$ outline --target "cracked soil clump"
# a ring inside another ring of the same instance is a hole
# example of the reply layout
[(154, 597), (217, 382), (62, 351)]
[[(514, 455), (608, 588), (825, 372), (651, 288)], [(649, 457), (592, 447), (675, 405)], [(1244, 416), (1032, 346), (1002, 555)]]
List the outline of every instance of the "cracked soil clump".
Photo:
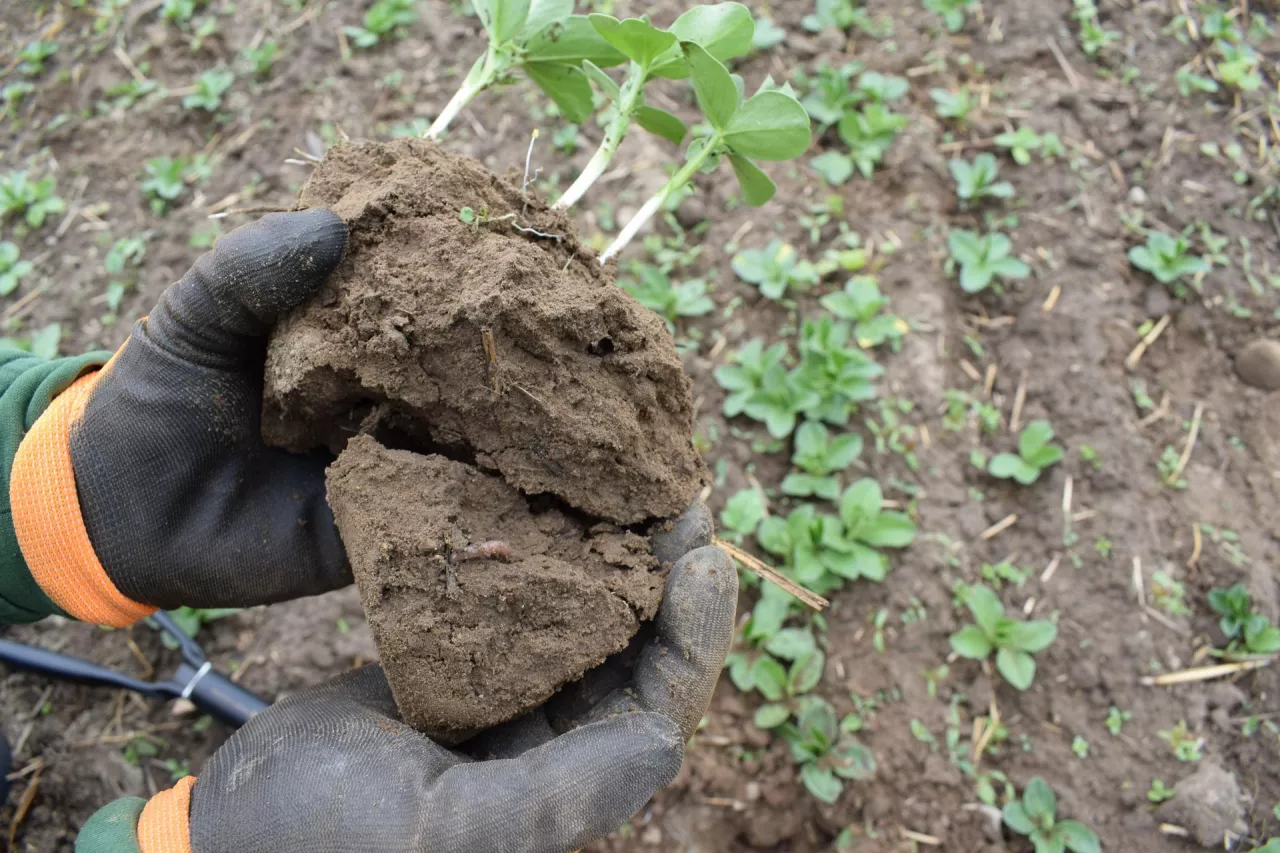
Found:
[[(323, 446), (343, 454), (329, 474), (329, 496), (393, 690), (407, 721), (446, 740), (509, 719), (544, 702), (554, 691), (620, 649), (659, 605), (664, 577), (645, 540), (618, 527), (676, 515), (697, 495), (707, 472), (693, 445), (691, 388), (664, 322), (626, 295), (577, 238), (570, 221), (470, 159), (448, 155), (432, 142), (405, 139), (334, 147), (316, 169), (301, 195), (300, 207), (332, 207), (351, 229), (347, 255), (322, 292), (281, 324), (268, 348), (263, 431), (269, 442), (301, 451)], [(501, 555), (478, 547), (490, 542), (506, 543)], [(474, 210), (476, 222), (462, 222), (462, 209)]]

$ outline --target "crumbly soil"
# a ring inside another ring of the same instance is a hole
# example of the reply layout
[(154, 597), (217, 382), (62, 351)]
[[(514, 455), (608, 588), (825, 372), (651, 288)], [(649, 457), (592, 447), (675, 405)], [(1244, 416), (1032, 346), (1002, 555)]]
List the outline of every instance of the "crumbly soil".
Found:
[[(1206, 599), (1209, 589), (1245, 582), (1272, 620), (1279, 618), (1275, 566), (1280, 564), (1280, 395), (1241, 382), (1239, 357), (1258, 338), (1280, 338), (1272, 276), (1280, 271), (1275, 199), (1249, 207), (1276, 178), (1257, 161), (1260, 140), (1277, 145), (1266, 114), (1224, 95), (1179, 94), (1173, 76), (1197, 51), (1173, 35), (1181, 5), (1099, 0), (1102, 24), (1122, 37), (1097, 63), (1079, 50), (1071, 3), (985, 0), (955, 35), (917, 3), (867, 0), (868, 15), (893, 22), (892, 37), (808, 35), (799, 23), (813, 2), (787, 0), (753, 8), (787, 30), (786, 42), (737, 65), (749, 87), (818, 62), (850, 62), (908, 78), (911, 92), (894, 107), (909, 123), (874, 176), (831, 189), (805, 164), (769, 166), (780, 193), (763, 211), (736, 208), (728, 172), (698, 178), (698, 192), (681, 212), (687, 242), (661, 222), (662, 250), (685, 261), (673, 278), (706, 280), (715, 311), (677, 324), (682, 357), (694, 384), (696, 441), (715, 475), (709, 500), (717, 513), (734, 492), (758, 483), (780, 515), (794, 505), (778, 491), (792, 452), (747, 419), (724, 419), (714, 370), (750, 339), (789, 340), (839, 277), (779, 305), (733, 276), (732, 253), (780, 238), (815, 260), (846, 225), (879, 249), (872, 264), (893, 311), (914, 324), (899, 353), (876, 352), (887, 372), (880, 389), (904, 424), (893, 444), (916, 455), (914, 468), (869, 429), (886, 419), (872, 404), (851, 425), (868, 443), (851, 476), (876, 476), (890, 498), (916, 513), (922, 537), (899, 556), (885, 584), (855, 583), (836, 595), (826, 616), (829, 659), (821, 693), (843, 713), (876, 703), (859, 737), (875, 753), (879, 772), (827, 807), (806, 793), (786, 743), (751, 724), (759, 700), (723, 679), (678, 779), (596, 853), (1030, 852), (978, 799), (970, 770), (974, 721), (996, 707), (1009, 736), (979, 763), (1020, 787), (1039, 774), (1058, 792), (1061, 814), (1089, 823), (1107, 851), (1204, 851), (1192, 833), (1240, 830), (1246, 852), (1280, 832), (1273, 809), (1280, 800), (1280, 667), (1171, 688), (1147, 685), (1142, 678), (1213, 662), (1207, 650), (1223, 642)], [(309, 168), (285, 163), (296, 148), (318, 156), (343, 134), (386, 139), (397, 125), (439, 112), (482, 44), (479, 23), (434, 0), (421, 0), (422, 20), (375, 50), (342, 54), (341, 27), (359, 24), (362, 7), (314, 1), (303, 8), (248, 0), (193, 52), (189, 36), (139, 1), (121, 26), (96, 36), (88, 12), (70, 8), (49, 70), (14, 122), (0, 124), (0, 165), (56, 174), (74, 218), (23, 238), (4, 228), (37, 269), (3, 304), (18, 335), (60, 321), (64, 353), (117, 344), (199, 251), (187, 242), (219, 209), (294, 205)], [(13, 850), (69, 853), (76, 829), (107, 799), (163, 789), (185, 761), (194, 773), (228, 733), (128, 695), (11, 673), (0, 680), (0, 722), (24, 771), (1, 818), (7, 824), (28, 792)], [(371, 660), (376, 651), (355, 589), (246, 612), (206, 625), (200, 635), (213, 660), (245, 686), (275, 699)], [(965, 622), (950, 589), (1007, 557), (1029, 577), (1000, 591), (1008, 607), (1059, 620), (1059, 641), (1039, 656), (1035, 685), (1020, 694), (977, 663), (950, 659), (948, 636)], [(547, 144), (561, 126), (522, 85), (486, 95), (461, 116), (445, 148), (472, 155), (499, 174), (523, 166), (530, 130), (543, 129), (534, 160), (541, 182), (568, 186), (600, 136), (589, 126), (572, 157)], [(261, 36), (278, 38), (283, 52), (266, 81), (238, 80), (217, 120), (165, 96), (118, 113), (95, 111), (107, 88), (132, 79), (114, 47), (174, 91)], [(1230, 240), (1199, 296), (1179, 301), (1126, 260), (1136, 216), (1175, 233), (1200, 220)], [(584, 242), (597, 247), (660, 183), (672, 150), (636, 131), (576, 219)], [(965, 296), (945, 270), (947, 229), (982, 227), (989, 214), (1035, 272), (1000, 295)], [(5, 634), (139, 674), (172, 669), (174, 658), (146, 627), (114, 632), (52, 620)], [(1048, 417), (1069, 457), (1030, 488), (994, 481), (970, 465), (969, 451), (1005, 452), (1017, 444), (1009, 423), (1021, 398), (1020, 421)], [(213, 178), (193, 184), (168, 216), (154, 217), (137, 188), (147, 158), (208, 150), (217, 160)], [(946, 161), (992, 150), (1016, 199), (962, 211)], [(145, 234), (148, 250), (113, 323), (105, 316), (103, 260), (114, 239)], [(988, 140), (1022, 124), (1061, 135), (1068, 155), (1020, 169)], [(1001, 412), (996, 434), (945, 427), (946, 391), (962, 391)], [(48, 3), (0, 4), (5, 40), (23, 45), (54, 19)], [(968, 84), (977, 104), (965, 128), (938, 118), (929, 91)], [(1203, 412), (1179, 490), (1162, 484), (1156, 465), (1168, 447), (1182, 456), (1199, 403)], [(1152, 597), (1155, 570), (1183, 584), (1190, 617), (1169, 615)], [(1181, 720), (1204, 747), (1201, 763), (1179, 761), (1164, 738)], [(1125, 367), (1143, 322), (1172, 319), (1134, 367)], [(665, 25), (683, 9), (665, 2), (616, 4), (617, 15), (648, 13)], [(690, 95), (679, 85), (655, 91), (655, 105), (695, 118)], [(1146, 796), (1155, 778), (1177, 792), (1164, 812)], [(805, 220), (832, 195), (844, 208), (826, 224)], [(1274, 93), (1276, 44), (1265, 45), (1264, 90)], [(1242, 167), (1203, 146), (1241, 143)], [(1104, 724), (1112, 706), (1133, 714), (1116, 736)], [(154, 739), (156, 756), (125, 756), (136, 738)], [(1132, 382), (1141, 380), (1153, 406), (1139, 408)], [(829, 133), (810, 153), (843, 146)], [(1084, 445), (1097, 450), (1098, 468), (1079, 455)], [(496, 338), (501, 363), (516, 357)]]
[[(323, 445), (339, 451), (355, 429), (393, 428), (402, 439), (497, 472), (513, 487), (531, 496), (550, 495), (587, 514), (621, 524), (677, 515), (695, 496), (705, 480), (705, 466), (693, 448), (691, 389), (664, 323), (620, 290), (592, 252), (579, 243), (572, 223), (470, 158), (448, 154), (432, 142), (401, 139), (339, 146), (330, 150), (301, 193), (300, 206), (333, 208), (351, 228), (347, 256), (322, 292), (280, 326), (269, 347), (263, 430), (270, 442), (301, 450)], [(462, 209), (471, 209), (476, 222), (462, 222)]]
[(328, 492), (386, 673), (405, 722), (449, 745), (541, 705), (559, 688), (625, 648), (643, 620), (652, 619), (661, 600), (665, 576), (643, 536), (605, 524), (591, 525), (550, 505), (534, 509), (518, 491), (498, 478), (442, 457), (385, 448), (370, 436), (354, 438), (328, 474)]

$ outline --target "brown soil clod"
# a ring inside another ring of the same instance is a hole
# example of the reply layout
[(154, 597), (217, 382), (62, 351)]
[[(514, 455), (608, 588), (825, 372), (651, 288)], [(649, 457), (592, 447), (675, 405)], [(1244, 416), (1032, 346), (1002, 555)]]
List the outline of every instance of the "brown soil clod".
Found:
[[(643, 538), (616, 527), (677, 515), (705, 481), (705, 468), (693, 445), (691, 388), (664, 323), (621, 291), (576, 237), (570, 222), (472, 160), (447, 154), (431, 142), (401, 140), (334, 147), (303, 189), (302, 206), (329, 206), (349, 223), (348, 254), (323, 291), (281, 325), (269, 346), (264, 397), (264, 434), (270, 442), (299, 450), (325, 446), (342, 454), (329, 476), (329, 496), (394, 693), (407, 722), (446, 740), (507, 720), (534, 707), (625, 644), (660, 603), (664, 579)], [(561, 240), (537, 240), (528, 230), (565, 235)], [(469, 206), (481, 221), (464, 223), (459, 212)]]

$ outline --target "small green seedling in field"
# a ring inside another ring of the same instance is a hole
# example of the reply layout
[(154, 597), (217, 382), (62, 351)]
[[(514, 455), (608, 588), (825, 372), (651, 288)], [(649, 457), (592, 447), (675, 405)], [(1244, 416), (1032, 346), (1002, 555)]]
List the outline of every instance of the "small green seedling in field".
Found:
[(1148, 234), (1147, 244), (1129, 249), (1128, 258), (1134, 266), (1150, 274), (1163, 284), (1174, 285), (1175, 296), (1185, 297), (1186, 289), (1181, 280), (1208, 272), (1210, 266), (1204, 259), (1191, 253), (1189, 240), (1184, 237), (1172, 237), (1162, 232), (1153, 231)]
[(1204, 739), (1194, 737), (1189, 731), (1186, 723), (1183, 719), (1172, 730), (1158, 731), (1158, 736), (1169, 744), (1178, 760), (1184, 762), (1193, 763), (1201, 760)]
[(1001, 453), (991, 459), (988, 470), (992, 476), (1002, 479), (1013, 479), (1024, 485), (1030, 485), (1037, 481), (1043, 471), (1062, 460), (1065, 454), (1064, 448), (1051, 443), (1055, 432), (1046, 420), (1037, 420), (1028, 424), (1019, 436), (1018, 454)]
[(963, 29), (965, 21), (965, 13), (977, 8), (979, 0), (924, 0), (924, 8), (940, 16), (949, 32), (956, 33)]
[(888, 574), (888, 559), (879, 549), (908, 547), (917, 535), (917, 527), (905, 513), (883, 510), (884, 501), (881, 488), (875, 480), (868, 478), (857, 481), (849, 486), (841, 497), (839, 505), (839, 517), (841, 524), (841, 538), (831, 545), (842, 557), (835, 561), (833, 571), (846, 579), (867, 578), (880, 581)]
[(750, 249), (739, 252), (732, 260), (733, 270), (742, 280), (759, 288), (762, 295), (771, 300), (779, 300), (791, 289), (803, 291), (818, 283), (819, 279), (818, 272), (811, 262), (799, 258), (795, 248), (791, 245), (775, 239), (762, 249)]
[(19, 63), (17, 67), (20, 73), (29, 76), (35, 76), (44, 72), (44, 62), (57, 51), (57, 42), (50, 40), (36, 40), (29, 43), (18, 54)]
[(164, 0), (160, 13), (163, 19), (181, 22), (186, 22), (194, 16), (197, 5), (197, 0)]
[(1031, 162), (1032, 152), (1040, 150), (1044, 143), (1043, 138), (1031, 128), (1024, 126), (1015, 131), (1003, 133), (995, 137), (995, 145), (1008, 150), (1015, 162), (1021, 166), (1026, 166)]
[(843, 792), (844, 780), (866, 781), (874, 777), (876, 765), (873, 754), (846, 729), (854, 727), (857, 719), (853, 714), (840, 722), (833, 707), (822, 697), (805, 697), (793, 723), (786, 723), (780, 731), (790, 747), (793, 759), (801, 765), (801, 778), (806, 788), (816, 799), (828, 804), (834, 804)]
[(855, 340), (861, 348), (872, 348), (888, 342), (895, 352), (900, 346), (902, 338), (909, 330), (907, 323), (896, 315), (881, 312), (888, 306), (889, 300), (880, 292), (875, 276), (855, 276), (847, 282), (843, 291), (829, 294), (820, 299), (823, 307), (837, 317), (853, 323)]
[(144, 172), (140, 187), (142, 194), (149, 200), (152, 212), (157, 215), (164, 214), (183, 193), (187, 184), (206, 179), (212, 174), (212, 168), (206, 155), (198, 155), (194, 158), (162, 156), (147, 160), (144, 165)]
[(251, 68), (255, 77), (262, 78), (269, 76), (271, 69), (281, 52), (280, 44), (276, 39), (266, 38), (259, 44), (255, 46), (246, 46), (241, 53), (242, 58)]
[(959, 158), (950, 161), (949, 168), (957, 186), (957, 194), (960, 199), (967, 202), (987, 198), (1013, 198), (1014, 188), (1009, 182), (997, 180), (999, 168), (995, 157), (988, 153), (981, 153), (971, 163)]
[(838, 131), (840, 138), (850, 149), (849, 158), (863, 176), (869, 178), (897, 136), (906, 126), (907, 118), (902, 115), (894, 113), (881, 103), (871, 103), (857, 111), (848, 113), (840, 121)]
[(1162, 570), (1158, 570), (1153, 573), (1151, 588), (1153, 600), (1158, 607), (1171, 616), (1190, 617), (1192, 613), (1185, 603), (1185, 589), (1182, 583), (1175, 580)]
[[(183, 633), (192, 638), (196, 636), (202, 626), (211, 622), (228, 617), (238, 612), (237, 608), (199, 608), (183, 607), (176, 610), (166, 611)], [(177, 640), (162, 632), (161, 638), (166, 648), (173, 649), (180, 648)]]
[(975, 624), (967, 626), (951, 636), (950, 641), (953, 650), (962, 657), (977, 660), (986, 660), (994, 651), (996, 655), (996, 668), (1007, 682), (1019, 690), (1027, 690), (1034, 680), (1036, 664), (1032, 655), (1046, 649), (1056, 639), (1057, 629), (1052, 622), (1040, 620), (1025, 622), (1006, 616), (1003, 604), (992, 590), (981, 584), (969, 587), (965, 600), (966, 605), (975, 619)]
[(1079, 759), (1083, 760), (1088, 758), (1090, 748), (1086, 739), (1078, 735), (1073, 738), (1071, 746), (1073, 752)]
[(820, 32), (825, 29), (829, 28), (840, 31), (846, 31), (853, 25), (856, 19), (857, 8), (852, 0), (816, 0), (814, 13), (804, 16), (801, 21), (803, 27), (810, 32)]
[(752, 41), (752, 50), (757, 51), (768, 50), (784, 42), (787, 36), (787, 31), (768, 17), (757, 17), (755, 21), (755, 30)]
[(1254, 608), (1249, 592), (1243, 584), (1237, 584), (1229, 588), (1216, 588), (1209, 591), (1208, 600), (1211, 608), (1221, 617), (1219, 625), (1230, 642), (1225, 652), (1226, 657), (1238, 657), (1244, 655), (1268, 655), (1280, 652), (1280, 630), (1270, 624), (1269, 619)]
[(759, 488), (749, 488), (738, 491), (730, 497), (720, 515), (721, 535), (738, 545), (745, 537), (753, 535), (766, 514), (766, 505), (764, 495)]
[[(821, 680), (825, 665), (825, 655), (816, 645), (812, 633), (807, 630), (791, 628), (779, 630), (763, 645), (774, 665), (761, 667), (756, 677), (755, 688), (768, 701), (756, 711), (754, 723), (761, 728), (770, 729), (783, 725), (797, 710), (797, 700), (817, 687)], [(788, 661), (790, 665), (785, 667), (775, 659)]]
[(1260, 60), (1258, 53), (1248, 44), (1233, 44), (1224, 40), (1220, 40), (1215, 44), (1221, 56), (1216, 65), (1218, 77), (1224, 84), (1245, 92), (1257, 91), (1262, 85), (1262, 78), (1258, 71)]
[(980, 235), (971, 231), (956, 229), (948, 234), (948, 247), (951, 254), (947, 264), (953, 269), (958, 266), (961, 289), (968, 293), (976, 293), (986, 289), (997, 279), (1014, 280), (1026, 278), (1030, 272), (1030, 267), (1012, 254), (1012, 243), (1006, 235), (996, 232)]
[(414, 0), (377, 0), (365, 13), (360, 27), (350, 26), (344, 27), (344, 33), (355, 47), (364, 49), (374, 47), (383, 36), (399, 32), (403, 28), (415, 23), (418, 19), (418, 14), (414, 8)]
[(674, 332), (678, 318), (703, 316), (713, 311), (715, 306), (707, 293), (707, 282), (702, 279), (691, 279), (677, 284), (659, 267), (649, 264), (636, 264), (631, 271), (635, 275), (619, 279), (618, 284), (644, 306), (657, 313), (665, 319), (669, 328)]
[(56, 195), (56, 179), (51, 175), (34, 182), (28, 180), (26, 171), (12, 171), (0, 178), (0, 220), (22, 215), (27, 227), (34, 229), (42, 227), (49, 215), (61, 213), (65, 210), (65, 201)]
[(982, 579), (989, 584), (996, 590), (1001, 590), (1006, 582), (1016, 587), (1021, 587), (1029, 577), (1029, 570), (1020, 568), (1007, 559), (999, 563), (993, 564), (984, 563), (980, 572)]
[(1056, 812), (1057, 804), (1056, 795), (1045, 781), (1037, 776), (1028, 781), (1021, 798), (1005, 805), (1003, 811), (1004, 824), (1012, 830), (1027, 837), (1032, 843), (1036, 853), (1062, 853), (1067, 850), (1077, 853), (1099, 853), (1101, 848), (1097, 834), (1078, 821), (1059, 819)]
[(840, 491), (840, 480), (836, 475), (848, 468), (861, 453), (863, 446), (862, 437), (854, 432), (832, 437), (826, 427), (819, 423), (807, 421), (795, 432), (795, 447), (791, 462), (801, 471), (788, 474), (781, 486), (783, 493), (797, 497), (817, 497), (828, 500), (836, 500)]
[(1188, 480), (1182, 476), (1183, 468), (1179, 451), (1171, 445), (1166, 445), (1156, 463), (1161, 482), (1168, 486), (1177, 490), (1184, 490), (1188, 488), (1189, 484)]
[(1105, 724), (1108, 730), (1112, 736), (1119, 736), (1125, 723), (1131, 720), (1133, 716), (1131, 712), (1122, 710), (1113, 705), (1110, 708)]
[(0, 347), (8, 347), (24, 350), (41, 359), (50, 360), (56, 358), (58, 354), (62, 335), (62, 329), (60, 323), (51, 323), (32, 333), (30, 337), (24, 338), (0, 338)]
[(750, 398), (762, 387), (765, 375), (775, 368), (786, 370), (781, 366), (788, 352), (785, 343), (776, 343), (766, 349), (761, 339), (753, 339), (734, 355), (732, 364), (722, 366), (716, 369), (714, 374), (718, 384), (731, 393), (726, 397), (723, 407), (724, 416), (732, 418), (742, 414)]
[(807, 417), (840, 426), (846, 425), (858, 404), (874, 399), (877, 394), (874, 381), (884, 374), (883, 368), (859, 347), (850, 343), (854, 328), (848, 323), (836, 321), (833, 317), (826, 315), (816, 320), (806, 320), (802, 325), (799, 340), (801, 363), (794, 375), (800, 387), (816, 395), (806, 403), (803, 410)]
[(1153, 804), (1159, 804), (1171, 799), (1175, 796), (1175, 791), (1167, 786), (1161, 779), (1153, 779), (1146, 798)]
[(215, 112), (220, 108), (223, 96), (235, 81), (234, 72), (227, 68), (214, 68), (203, 72), (194, 84), (194, 90), (183, 98), (182, 104), (185, 109), (202, 109), (208, 112)]
[(1073, 0), (1074, 9), (1071, 16), (1079, 23), (1079, 40), (1082, 51), (1091, 58), (1120, 39), (1120, 32), (1104, 29), (1099, 23), (1098, 10), (1093, 0)]
[(821, 404), (822, 398), (818, 393), (804, 386), (796, 372), (788, 372), (780, 365), (773, 365), (764, 372), (757, 387), (746, 400), (743, 413), (765, 425), (770, 435), (777, 439), (784, 439), (792, 433), (800, 416), (809, 412)]
[(977, 102), (973, 99), (967, 85), (954, 92), (939, 88), (930, 89), (930, 95), (935, 104), (935, 111), (939, 117), (953, 119), (962, 123), (966, 121), (973, 109), (977, 106)]
[(105, 295), (105, 300), (108, 312), (101, 320), (106, 325), (113, 324), (118, 318), (118, 311), (124, 295), (128, 288), (134, 284), (133, 270), (140, 265), (146, 251), (146, 240), (142, 237), (134, 236), (119, 239), (114, 243), (104, 259), (104, 268), (110, 278)]
[(8, 241), (0, 241), (0, 296), (7, 296), (16, 290), (22, 278), (30, 274), (33, 269), (33, 264), (29, 261), (20, 259), (20, 248), (15, 244)]

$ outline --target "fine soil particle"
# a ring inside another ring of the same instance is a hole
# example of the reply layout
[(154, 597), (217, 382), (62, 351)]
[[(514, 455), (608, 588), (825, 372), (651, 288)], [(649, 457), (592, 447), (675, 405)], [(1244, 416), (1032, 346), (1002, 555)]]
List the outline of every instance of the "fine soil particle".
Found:
[(402, 715), (408, 723), (445, 743), (457, 743), (475, 730), (495, 725), (543, 703), (558, 689), (626, 646), (643, 621), (653, 617), (661, 600), (665, 575), (642, 536), (605, 524), (590, 524), (554, 508), (538, 509), (502, 479), (442, 457), (385, 448), (369, 436), (355, 437), (328, 475), (329, 499), (352, 563), (365, 610)]
[[(370, 417), (395, 429), (407, 446), (439, 452), (501, 473), (508, 483), (529, 495), (550, 494), (595, 517), (626, 524), (679, 514), (705, 480), (705, 466), (692, 445), (691, 388), (664, 322), (621, 291), (590, 250), (579, 244), (570, 220), (538, 203), (470, 158), (452, 156), (430, 142), (404, 138), (388, 143), (360, 143), (332, 148), (301, 193), (301, 207), (331, 206), (351, 228), (348, 255), (324, 291), (281, 326), (271, 343), (266, 374), (264, 432), (271, 442), (300, 450), (326, 444), (336, 451)], [(473, 223), (461, 221), (464, 208), (473, 212)]]

